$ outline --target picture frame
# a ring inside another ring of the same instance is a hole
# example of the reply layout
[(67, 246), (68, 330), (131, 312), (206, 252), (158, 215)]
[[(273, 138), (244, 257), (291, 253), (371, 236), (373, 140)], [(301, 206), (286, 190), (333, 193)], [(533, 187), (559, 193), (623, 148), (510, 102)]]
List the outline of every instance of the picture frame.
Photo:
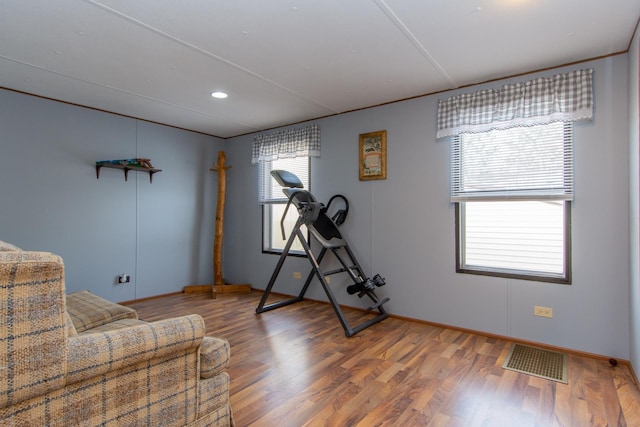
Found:
[(370, 180), (377, 180), (386, 179), (386, 142), (387, 144), (386, 130), (372, 132), (359, 135), (359, 178), (361, 181)]

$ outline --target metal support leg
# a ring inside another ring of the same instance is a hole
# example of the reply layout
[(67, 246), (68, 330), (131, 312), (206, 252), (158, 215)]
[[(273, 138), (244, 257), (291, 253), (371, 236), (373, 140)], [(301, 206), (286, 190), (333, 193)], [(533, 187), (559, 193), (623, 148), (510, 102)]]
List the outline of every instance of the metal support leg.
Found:
[[(303, 300), (305, 294), (314, 276), (318, 278), (345, 332), (346, 337), (350, 337), (370, 326), (387, 318), (388, 314), (382, 306), (390, 299), (379, 300), (374, 290), (369, 289), (362, 292), (359, 297), (366, 295), (375, 303), (367, 311), (379, 310), (377, 316), (353, 327), (350, 326), (335, 296), (326, 280), (325, 275), (347, 272), (355, 284), (361, 283), (365, 280), (365, 276), (357, 260), (347, 244), (343, 246), (330, 248), (331, 252), (335, 255), (342, 267), (340, 269), (324, 272), (320, 271), (320, 265), (327, 252), (327, 247), (323, 247), (317, 259), (313, 253), (308, 242), (300, 229), (304, 222), (302, 214), (298, 219), (281, 255), (274, 271), (257, 308), (255, 313), (261, 313), (298, 302)], [(266, 305), (269, 296), (295, 238), (299, 239), (308, 258), (312, 264), (312, 268), (298, 296), (292, 298)], [(349, 258), (349, 264), (339, 254), (340, 247), (344, 249)]]
[[(349, 324), (323, 273), (320, 269), (320, 264), (326, 252), (326, 248), (323, 248), (318, 258), (316, 259), (305, 239), (301, 239), (302, 245), (312, 264), (312, 271), (305, 284), (305, 291), (308, 286), (311, 278), (314, 273), (320, 282), (344, 330), (347, 337), (350, 337), (370, 326), (387, 318), (388, 314), (384, 310), (382, 305), (389, 300), (388, 298), (379, 302), (373, 290), (365, 292), (376, 304), (369, 309), (377, 308), (379, 312), (379, 315), (360, 324), (352, 328)], [(337, 252), (337, 248), (332, 248), (332, 251), (343, 267), (342, 271), (348, 272), (354, 281), (358, 280), (351, 270), (351, 266), (346, 264)], [(363, 274), (357, 262), (349, 248), (345, 246), (347, 253), (351, 259), (353, 265), (358, 271), (358, 273), (361, 277)]]
[[(256, 313), (260, 313), (284, 306), (289, 305), (302, 300), (304, 293), (302, 293), (297, 297), (267, 305), (265, 304), (269, 296), (290, 249), (295, 239), (301, 235), (300, 228), (303, 223), (303, 218), (299, 217), (294, 227), (294, 232), (292, 232), (281, 255), (267, 287), (264, 292), (260, 302), (256, 309)], [(303, 242), (306, 239), (302, 238)]]

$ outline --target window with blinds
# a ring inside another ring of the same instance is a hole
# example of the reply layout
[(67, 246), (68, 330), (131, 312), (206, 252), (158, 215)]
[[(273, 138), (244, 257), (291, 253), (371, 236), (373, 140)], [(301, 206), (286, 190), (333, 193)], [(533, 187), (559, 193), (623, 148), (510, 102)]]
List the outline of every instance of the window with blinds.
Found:
[(283, 192), (282, 188), (270, 174), (272, 170), (285, 170), (294, 174), (300, 179), (306, 189), (310, 191), (310, 157), (306, 156), (300, 157), (276, 159), (277, 160), (259, 162), (259, 204), (268, 203), (287, 202), (287, 198)]
[(547, 124), (453, 136), (451, 163), (451, 201), (456, 203), (457, 233), (457, 271), (562, 283), (570, 283), (570, 202), (573, 197), (573, 181), (572, 124), (568, 122), (554, 122)]
[[(262, 206), (263, 214), (263, 227), (262, 250), (267, 253), (282, 253), (291, 232), (298, 218), (298, 213), (294, 206), (290, 207), (284, 222), (285, 234), (283, 239), (281, 228), (281, 221), (288, 200), (281, 187), (269, 173), (273, 170), (286, 170), (298, 176), (306, 189), (310, 190), (310, 157), (302, 157), (278, 159), (259, 163), (259, 202)], [(296, 238), (289, 252), (293, 255), (304, 255), (304, 251), (300, 242)], [(303, 225), (302, 232), (307, 232)]]

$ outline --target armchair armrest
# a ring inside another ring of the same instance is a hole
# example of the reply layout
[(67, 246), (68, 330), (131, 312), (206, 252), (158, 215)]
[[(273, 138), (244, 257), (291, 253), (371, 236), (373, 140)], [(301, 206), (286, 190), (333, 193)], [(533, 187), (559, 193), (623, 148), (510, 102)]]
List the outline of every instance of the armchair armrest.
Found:
[(204, 337), (200, 349), (200, 378), (210, 378), (227, 369), (229, 364), (230, 352), (230, 346), (227, 340), (223, 338), (213, 337)]
[(201, 344), (205, 330), (203, 317), (194, 314), (182, 317), (164, 320), (111, 331), (78, 335), (69, 338), (69, 347), (66, 384), (70, 384), (110, 372), (148, 360), (172, 354), (192, 348), (196, 349)]

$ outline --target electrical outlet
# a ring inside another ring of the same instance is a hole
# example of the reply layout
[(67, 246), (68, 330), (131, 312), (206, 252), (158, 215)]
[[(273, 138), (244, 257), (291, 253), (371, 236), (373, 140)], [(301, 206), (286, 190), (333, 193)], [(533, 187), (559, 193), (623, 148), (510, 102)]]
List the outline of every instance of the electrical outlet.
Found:
[(293, 278), (296, 279), (301, 279), (301, 272), (293, 272)]
[(534, 315), (536, 316), (549, 318), (553, 318), (553, 309), (549, 307), (535, 306), (534, 307)]
[(131, 276), (124, 273), (118, 276), (117, 281), (118, 284), (130, 283)]

